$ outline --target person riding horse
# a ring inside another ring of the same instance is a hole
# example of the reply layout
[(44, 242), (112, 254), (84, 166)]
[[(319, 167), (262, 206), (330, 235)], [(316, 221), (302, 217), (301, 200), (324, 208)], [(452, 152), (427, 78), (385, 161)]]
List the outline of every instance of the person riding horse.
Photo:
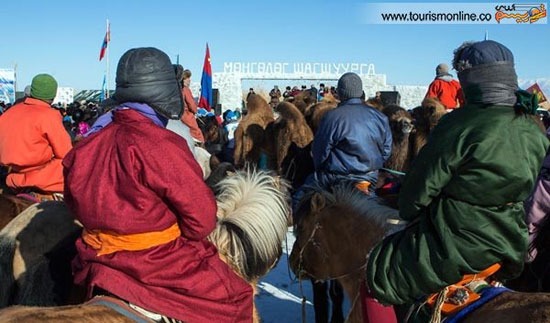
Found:
[[(338, 93), (342, 102), (337, 108), (326, 113), (323, 118), (314, 139), (312, 146), (312, 152), (315, 172), (306, 179), (304, 186), (316, 182), (323, 186), (339, 181), (351, 181), (363, 184), (365, 188), (374, 189), (379, 170), (391, 155), (392, 135), (387, 117), (377, 110), (364, 104), (361, 99), (363, 95), (362, 80), (356, 73), (346, 73), (338, 80)], [(294, 207), (295, 209), (303, 193), (303, 187), (294, 194)]]
[(53, 77), (47, 74), (39, 74), (33, 78), (30, 91), (30, 96), (4, 113), (0, 119), (0, 164), (7, 167), (9, 171), (6, 180), (6, 185), (16, 194), (28, 194), (30, 199), (41, 201), (61, 198), (64, 183), (63, 174), (62, 160), (72, 147), (70, 137), (63, 124), (61, 114), (50, 106), (57, 93), (57, 82)]
[[(361, 98), (364, 94), (361, 77), (354, 73), (346, 73), (339, 79), (337, 89), (341, 102), (339, 106), (325, 114), (313, 141), (312, 150), (315, 172), (306, 178), (304, 185), (293, 195), (293, 206), (295, 215), (301, 199), (312, 184), (316, 183), (322, 187), (326, 187), (341, 182), (353, 182), (358, 189), (368, 194), (374, 189), (378, 175), (378, 171), (391, 155), (392, 135), (387, 117), (375, 108), (365, 105)], [(394, 321), (395, 315), (392, 308), (382, 306), (372, 300), (367, 310), (386, 322)], [(367, 295), (367, 299), (373, 299)]]
[(76, 242), (78, 254), (73, 263), (74, 283), (87, 285), (88, 297), (95, 295), (113, 295), (141, 309), (151, 317), (164, 316), (187, 322), (232, 322), (251, 321), (253, 312), (253, 291), (251, 286), (222, 261), (215, 246), (206, 239), (216, 226), (216, 201), (212, 192), (203, 181), (201, 170), (183, 138), (165, 129), (168, 119), (180, 120), (183, 110), (182, 92), (169, 57), (157, 48), (136, 48), (128, 51), (121, 57), (117, 69), (115, 100), (119, 103), (109, 124), (86, 138), (66, 156), (63, 162), (65, 169), (65, 199), (71, 211), (84, 227), (82, 235)]
[(538, 106), (532, 96), (524, 91), (519, 91), (512, 52), (501, 44), (490, 40), (473, 43), (465, 43), (455, 51), (453, 66), (457, 71), (466, 99), (466, 105), (444, 116), (434, 130), (404, 179), (400, 193), (399, 203), (400, 217), (411, 222), (406, 229), (388, 237), (373, 249), (369, 257), (367, 272), (367, 285), (373, 295), (384, 304), (406, 304), (421, 300), (434, 293), (445, 293), (446, 287), (460, 282), (464, 275), (481, 273), (497, 264), (501, 266), (495, 277), (504, 280), (516, 277), (521, 272), (527, 249), (528, 234), (522, 202), (529, 196), (550, 142), (531, 116)]

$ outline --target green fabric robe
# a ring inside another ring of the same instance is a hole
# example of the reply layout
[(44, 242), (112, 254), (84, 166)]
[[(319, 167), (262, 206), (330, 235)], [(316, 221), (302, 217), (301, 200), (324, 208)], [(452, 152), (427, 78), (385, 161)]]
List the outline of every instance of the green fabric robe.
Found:
[(480, 272), (495, 263), (501, 263), (502, 267), (498, 274), (501, 279), (513, 278), (521, 272), (527, 247), (527, 229), (524, 217), (523, 201), (530, 194), (550, 142), (530, 116), (517, 116), (512, 107), (494, 106), (487, 107), (470, 105), (459, 109), (443, 117), (413, 164), (403, 183), (399, 201), (400, 215), (404, 220), (413, 221), (406, 229), (388, 237), (374, 248), (370, 256), (367, 271), (367, 281), (373, 295), (381, 302), (387, 304), (398, 304), (411, 303), (461, 280), (464, 274)]

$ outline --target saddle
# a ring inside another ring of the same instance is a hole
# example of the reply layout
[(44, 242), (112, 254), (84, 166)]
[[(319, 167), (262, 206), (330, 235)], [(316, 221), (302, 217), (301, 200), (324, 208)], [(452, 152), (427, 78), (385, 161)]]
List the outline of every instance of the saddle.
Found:
[(49, 201), (63, 201), (64, 199), (63, 194), (59, 193), (41, 193), (33, 191), (28, 191), (26, 192), (17, 194), (16, 197), (20, 198), (25, 199), (34, 203), (37, 203)]
[(480, 291), (483, 288), (497, 285), (497, 283), (490, 278), (502, 267), (497, 263), (479, 273), (464, 275), (462, 280), (455, 284), (448, 286), (441, 292), (433, 294), (428, 298), (427, 303), (429, 306), (434, 307), (434, 316), (439, 317), (440, 313), (446, 316), (453, 315), (459, 312), (468, 306), (477, 301), (481, 298)]
[(152, 323), (156, 322), (171, 323), (181, 323), (181, 321), (163, 316), (159, 314), (148, 311), (136, 305), (127, 302), (114, 296), (100, 295), (102, 296), (96, 296), (89, 301), (85, 303), (85, 305), (94, 306), (104, 306), (109, 308), (137, 323)]

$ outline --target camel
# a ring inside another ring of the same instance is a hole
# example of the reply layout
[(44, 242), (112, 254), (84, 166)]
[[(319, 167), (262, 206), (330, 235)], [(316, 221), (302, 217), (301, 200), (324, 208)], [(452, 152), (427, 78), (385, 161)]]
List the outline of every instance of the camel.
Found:
[[(260, 96), (255, 94), (251, 94), (248, 99), (248, 113), (242, 120), (239, 125), (234, 134), (235, 141), (234, 162), (237, 167), (242, 167), (245, 163), (251, 161), (249, 155), (253, 149), (258, 149), (258, 145), (261, 145), (263, 138), (263, 132), (270, 123), (274, 121), (274, 117), (271, 109), (267, 101)], [(250, 126), (254, 126), (250, 130)]]
[(390, 169), (401, 172), (406, 172), (409, 166), (409, 137), (414, 127), (412, 118), (406, 110), (396, 105), (391, 105), (384, 108), (382, 111), (388, 118), (393, 139), (392, 148), (392, 153), (390, 157), (386, 162), (384, 166)]
[(427, 143), (427, 140), (430, 133), (435, 127), (446, 112), (445, 106), (439, 102), (436, 98), (427, 98), (423, 100), (421, 107), (414, 108), (413, 112), (415, 120), (415, 130), (412, 134), (411, 143), (413, 156), (417, 156), (422, 147)]

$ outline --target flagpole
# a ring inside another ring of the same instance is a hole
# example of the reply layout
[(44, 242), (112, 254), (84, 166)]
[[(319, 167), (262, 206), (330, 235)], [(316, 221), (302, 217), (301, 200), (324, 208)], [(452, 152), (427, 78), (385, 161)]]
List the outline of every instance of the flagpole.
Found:
[(110, 30), (109, 19), (107, 19), (106, 22), (107, 26), (108, 38), (106, 51), (107, 51), (106, 55), (107, 57), (106, 56), (107, 73), (106, 71), (107, 77), (107, 83), (106, 87), (107, 89), (106, 94), (106, 98), (110, 98), (109, 88), (110, 82), (110, 51), (109, 47), (110, 39)]

